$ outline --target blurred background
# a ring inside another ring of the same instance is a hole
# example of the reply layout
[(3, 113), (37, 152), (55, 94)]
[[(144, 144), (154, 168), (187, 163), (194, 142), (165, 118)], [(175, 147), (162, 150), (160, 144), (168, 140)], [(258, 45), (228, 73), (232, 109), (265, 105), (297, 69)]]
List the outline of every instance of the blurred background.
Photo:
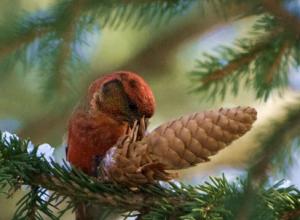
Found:
[[(31, 49), (27, 51), (26, 59), (32, 59), (32, 67), (28, 68), (21, 63), (16, 63), (6, 72), (0, 72), (0, 130), (15, 133), (24, 138), (29, 138), (36, 144), (48, 143), (57, 149), (55, 153), (57, 158), (64, 158), (64, 148), (63, 144), (67, 126), (68, 118), (74, 106), (84, 97), (87, 87), (92, 80), (104, 74), (117, 70), (130, 70), (138, 73), (143, 76), (153, 89), (157, 103), (157, 110), (151, 121), (150, 130), (164, 122), (192, 112), (223, 107), (246, 106), (255, 107), (258, 111), (258, 119), (251, 131), (216, 156), (209, 162), (184, 171), (180, 175), (180, 181), (192, 184), (198, 184), (206, 180), (208, 176), (220, 176), (223, 172), (227, 178), (233, 180), (237, 177), (244, 175), (250, 158), (256, 151), (259, 145), (256, 138), (258, 133), (266, 129), (267, 122), (271, 119), (280, 119), (285, 111), (285, 107), (295, 101), (300, 85), (299, 69), (294, 68), (288, 73), (289, 81), (289, 87), (279, 96), (275, 91), (266, 102), (256, 101), (254, 91), (242, 89), (236, 97), (228, 95), (224, 101), (208, 102), (202, 100), (198, 94), (189, 92), (192, 84), (189, 73), (195, 65), (195, 60), (205, 58), (204, 52), (214, 54), (218, 45), (232, 45), (236, 39), (248, 36), (254, 23), (259, 18), (255, 15), (239, 17), (241, 7), (231, 6), (225, 15), (215, 13), (212, 5), (208, 4), (203, 9), (205, 13), (199, 13), (199, 8), (193, 5), (183, 13), (172, 18), (168, 23), (163, 25), (155, 24), (140, 28), (102, 28), (96, 25), (83, 35), (84, 41), (73, 45), (73, 49), (77, 52), (79, 59), (86, 62), (70, 75), (66, 85), (68, 89), (55, 93), (48, 92), (53, 88), (44, 81), (49, 77), (46, 73), (41, 73), (39, 69), (34, 67), (34, 63), (37, 58), (35, 43), (30, 44)], [(19, 13), (29, 13), (38, 16), (52, 6), (57, 1), (51, 0), (0, 0), (0, 23), (5, 23)], [(285, 174), (272, 176), (274, 181), (285, 178), (287, 185), (294, 184), (300, 187), (299, 163), (288, 163)], [(0, 197), (0, 220), (10, 219), (14, 212), (16, 202), (23, 193), (19, 193), (11, 198)], [(68, 213), (64, 219), (72, 219), (72, 214)], [(300, 154), (295, 150), (292, 156), (296, 158)], [(299, 143), (295, 139), (295, 147)]]

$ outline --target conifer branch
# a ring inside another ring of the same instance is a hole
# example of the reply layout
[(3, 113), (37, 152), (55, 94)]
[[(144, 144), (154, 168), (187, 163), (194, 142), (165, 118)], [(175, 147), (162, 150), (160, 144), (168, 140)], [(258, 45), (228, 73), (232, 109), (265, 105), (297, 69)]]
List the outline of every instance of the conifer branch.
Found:
[[(152, 207), (151, 206), (155, 205), (155, 198), (151, 196), (147, 196), (142, 193), (131, 191), (133, 192), (127, 195), (126, 194), (126, 198), (117, 195), (106, 193), (96, 193), (88, 189), (89, 188), (80, 189), (80, 186), (75, 183), (71, 187), (64, 182), (59, 178), (52, 176), (48, 177), (43, 175), (40, 175), (33, 179), (34, 180), (30, 183), (35, 186), (40, 186), (56, 192), (63, 196), (67, 196), (75, 200), (79, 199), (76, 197), (83, 197), (80, 199), (87, 201), (93, 201), (93, 204), (95, 204), (107, 206), (111, 206), (117, 208), (126, 208), (126, 210), (131, 211), (143, 209), (146, 206)], [(178, 202), (184, 202), (184, 200), (181, 200), (175, 197), (174, 198), (170, 197), (172, 198), (168, 198), (169, 202), (174, 205)], [(96, 178), (94, 181), (97, 182)], [(101, 182), (98, 183), (101, 184)]]
[(273, 81), (275, 77), (275, 74), (279, 72), (277, 71), (280, 67), (280, 65), (283, 59), (283, 57), (285, 57), (286, 52), (291, 49), (291, 42), (287, 40), (286, 41), (282, 43), (282, 45), (279, 50), (277, 55), (275, 57), (274, 61), (269, 70), (266, 76), (265, 80), (266, 84), (270, 85)]
[[(44, 91), (48, 92), (47, 97), (53, 97), (55, 90), (62, 92), (65, 88), (65, 80), (68, 76), (66, 72), (74, 72), (82, 71), (82, 68), (77, 68), (81, 62), (86, 62), (74, 48), (81, 42), (83, 37), (88, 31), (95, 30), (96, 25), (102, 28), (107, 27), (116, 28), (126, 24), (132, 24), (132, 27), (136, 27), (141, 28), (146, 25), (151, 24), (165, 23), (168, 19), (185, 11), (195, 0), (184, 1), (180, 0), (127, 1), (117, 2), (107, 0), (103, 1), (87, 0), (62, 0), (46, 11), (42, 11), (40, 16), (31, 16), (25, 15), (19, 17), (17, 22), (11, 22), (9, 28), (5, 27), (0, 27), (1, 36), (0, 37), (0, 69), (6, 72), (10, 71), (14, 66), (17, 60), (21, 60), (24, 66), (32, 68), (33, 66), (45, 73), (46, 82)], [(31, 50), (37, 45), (36, 51)]]
[(296, 219), (300, 217), (300, 209), (296, 209), (298, 210), (289, 211), (291, 212), (284, 213), (280, 219), (283, 220), (291, 220)]
[(67, 19), (62, 27), (60, 31), (59, 29), (58, 35), (60, 36), (60, 45), (58, 46), (58, 50), (57, 52), (58, 54), (53, 65), (54, 67), (53, 74), (51, 82), (54, 86), (58, 88), (58, 91), (62, 92), (64, 90), (64, 86), (65, 70), (65, 66), (68, 61), (70, 58), (72, 52), (72, 48), (71, 48), (74, 37), (76, 31), (76, 27), (77, 23), (80, 18), (80, 14), (82, 13), (81, 9), (84, 5), (84, 0), (73, 0), (74, 3), (70, 5), (70, 6), (66, 8), (64, 13), (67, 13), (68, 15)]
[(251, 62), (256, 58), (258, 54), (264, 50), (269, 43), (272, 38), (268, 36), (264, 41), (253, 46), (248, 52), (241, 56), (231, 61), (224, 67), (216, 70), (212, 72), (208, 75), (204, 77), (200, 80), (203, 86), (218, 80), (221, 80), (231, 74), (238, 70), (240, 68), (246, 65), (250, 65)]
[[(204, 60), (198, 62), (197, 67), (191, 74), (194, 80), (198, 82), (194, 88), (196, 92), (205, 91), (204, 98), (214, 100), (217, 96), (224, 100), (227, 91), (231, 89), (231, 93), (237, 94), (241, 83), (247, 87), (251, 87), (255, 89), (257, 98), (261, 98), (266, 99), (273, 89), (282, 89), (287, 83), (287, 73), (290, 62), (290, 57), (296, 55), (293, 53), (294, 43), (298, 41), (294, 36), (289, 34), (278, 22), (275, 18), (269, 15), (266, 15), (257, 21), (253, 28), (255, 32), (256, 38), (241, 39), (235, 44), (239, 48), (223, 47), (219, 54), (215, 56), (207, 54)], [(257, 34), (262, 32), (266, 34)]]
[(281, 23), (288, 28), (290, 32), (294, 32), (297, 36), (299, 39), (300, 35), (300, 28), (299, 30), (300, 23), (300, 19), (293, 15), (283, 8), (282, 1), (274, 0), (263, 0), (262, 2), (262, 6), (268, 11), (278, 18)]
[(252, 10), (251, 5), (249, 2), (237, 5), (231, 5), (226, 9), (226, 19), (220, 18), (220, 15), (215, 13), (213, 9), (205, 14), (197, 12), (194, 15), (181, 25), (176, 26), (176, 28), (170, 30), (154, 39), (146, 48), (142, 50), (135, 56), (126, 63), (118, 69), (137, 69), (146, 70), (154, 75), (157, 67), (159, 70), (159, 76), (165, 72), (161, 71), (168, 67), (168, 62), (164, 62), (169, 59), (178, 48), (185, 43), (200, 37), (204, 34), (213, 30), (218, 27), (226, 25), (234, 21), (237, 17), (241, 15), (241, 11), (246, 13)]
[[(36, 156), (37, 148), (29, 153), (27, 152), (28, 142), (19, 140), (15, 137), (8, 140), (0, 140), (0, 187), (3, 191), (3, 186), (15, 187), (24, 184), (30, 185), (32, 189), (19, 203), (18, 216), (23, 216), (34, 215), (34, 219), (42, 219), (40, 213), (43, 213), (53, 219), (58, 219), (66, 210), (74, 207), (79, 202), (90, 203), (94, 205), (99, 205), (103, 208), (116, 208), (121, 212), (140, 211), (140, 218), (145, 219), (171, 219), (175, 217), (185, 219), (202, 219), (231, 218), (235, 215), (236, 207), (232, 204), (239, 203), (244, 197), (244, 190), (245, 184), (243, 181), (236, 184), (228, 182), (225, 177), (221, 178), (211, 178), (211, 181), (198, 186), (179, 185), (171, 183), (167, 187), (156, 184), (141, 186), (137, 188), (129, 188), (123, 185), (118, 185), (108, 182), (102, 182), (75, 169), (71, 169), (65, 165), (61, 166), (53, 161), (48, 163), (44, 157)], [(256, 203), (259, 207), (252, 216), (261, 216), (262, 212), (266, 215), (277, 216), (284, 216), (300, 208), (300, 192), (293, 187), (285, 188), (280, 188), (278, 184), (262, 191), (257, 191), (256, 195), (260, 198)], [(61, 210), (58, 216), (49, 208), (55, 207), (67, 198), (71, 199), (69, 204), (65, 209)], [(53, 191), (52, 195), (48, 197), (48, 200), (43, 200), (35, 193), (39, 193), (41, 197), (48, 189)], [(30, 196), (32, 192), (35, 196)]]
[[(275, 128), (273, 130), (267, 129), (268, 134), (263, 133), (259, 135), (259, 140), (260, 146), (257, 148), (262, 150), (254, 157), (256, 158), (254, 164), (250, 167), (248, 175), (248, 182), (245, 189), (245, 196), (242, 204), (240, 210), (237, 220), (244, 220), (248, 218), (253, 208), (252, 202), (255, 200), (256, 194), (255, 192), (263, 185), (267, 178), (267, 171), (271, 169), (273, 161), (277, 159), (275, 158), (281, 155), (278, 153), (288, 146), (287, 142), (291, 142), (294, 138), (300, 136), (300, 106), (298, 102), (296, 105), (287, 108), (287, 112), (285, 117), (282, 121), (272, 122), (272, 126), (267, 126)], [(277, 160), (275, 168), (274, 165), (272, 169), (280, 167), (284, 164), (279, 164)], [(289, 215), (287, 212), (286, 214), (288, 217)]]
[[(297, 103), (288, 107), (286, 111), (286, 115), (282, 121), (272, 122), (270, 127), (274, 128), (273, 130), (268, 129), (268, 134), (259, 135), (263, 138), (260, 139), (260, 147), (257, 149), (262, 149), (259, 155), (261, 156), (256, 156), (256, 158), (260, 158), (251, 169), (251, 173), (256, 177), (260, 177), (264, 176), (267, 169), (271, 162), (276, 156), (280, 150), (284, 148), (296, 137), (300, 137), (300, 107), (299, 103)], [(277, 160), (276, 165), (280, 165)]]
[(5, 41), (0, 43), (0, 59), (2, 59), (9, 54), (22, 47), (25, 46), (30, 43), (36, 39), (41, 37), (46, 34), (50, 31), (50, 29), (46, 27), (37, 27), (39, 28), (32, 27), (34, 28), (30, 29), (24, 33), (20, 33), (18, 34), (13, 38), (8, 41)]
[[(75, 23), (75, 18), (79, 19), (81, 13), (87, 13), (91, 11), (95, 11), (99, 8), (104, 7), (108, 13), (121, 5), (108, 1), (82, 0), (73, 0), (69, 1), (65, 0), (52, 7), (50, 16), (45, 19), (34, 18), (33, 21), (19, 21), (15, 23), (13, 22), (9, 25), (13, 27), (9, 29), (13, 29), (13, 38), (11, 38), (11, 35), (4, 39), (0, 39), (0, 56), (1, 58), (6, 55), (14, 51), (19, 48), (23, 45), (26, 45), (34, 41), (35, 39), (40, 38), (51, 32), (55, 32), (57, 30), (61, 31), (66, 34), (64, 38), (70, 38), (69, 34), (74, 27), (72, 27)], [(174, 14), (176, 10), (175, 7), (181, 4), (181, 0), (172, 0), (170, 1), (166, 0), (132, 1), (128, 0), (120, 4), (128, 5), (134, 4), (150, 6), (148, 4), (158, 4), (165, 5), (166, 9), (172, 10), (172, 7), (174, 7)], [(70, 23), (73, 23), (73, 25), (69, 25), (69, 28), (65, 29), (60, 27), (61, 23), (59, 22), (67, 22), (61, 19), (66, 19), (66, 16)], [(132, 9), (131, 13), (139, 10), (139, 7), (137, 7)], [(3, 32), (7, 32), (7, 30), (2, 27), (0, 30)], [(38, 20), (38, 22), (34, 22), (34, 20)], [(180, 10), (176, 11), (180, 13)], [(102, 16), (99, 13), (98, 16)], [(117, 19), (122, 19), (121, 17)]]
[[(279, 184), (272, 187), (264, 187), (268, 170), (275, 161), (280, 165), (280, 152), (288, 147), (293, 139), (300, 136), (300, 104), (290, 107), (285, 119), (272, 124), (273, 130), (259, 140), (262, 150), (257, 154), (256, 161), (250, 166), (248, 179), (231, 184), (224, 178), (213, 178), (208, 182), (198, 186), (171, 183), (166, 186), (158, 184), (148, 185), (132, 188), (114, 183), (101, 181), (86, 175), (76, 169), (58, 165), (55, 161), (49, 162), (42, 156), (37, 156), (36, 151), (28, 152), (28, 142), (13, 138), (4, 141), (0, 131), (0, 192), (9, 187), (9, 196), (23, 185), (29, 185), (29, 192), (19, 201), (14, 219), (43, 219), (44, 215), (57, 220), (66, 210), (74, 208), (80, 202), (101, 206), (108, 210), (112, 208), (122, 212), (138, 211), (138, 219), (231, 219), (235, 217), (240, 220), (264, 216), (268, 219), (293, 219), (300, 216), (300, 191), (294, 187), (281, 188)], [(66, 76), (65, 71), (73, 58), (72, 43), (77, 42), (76, 33), (84, 31), (81, 19), (83, 15), (92, 16), (86, 24), (95, 23), (95, 19), (99, 18), (102, 27), (117, 27), (131, 22), (136, 28), (153, 22), (155, 15), (159, 16), (167, 10), (167, 17), (184, 11), (193, 1), (169, 0), (144, 0), (140, 1), (126, 0), (118, 3), (114, 1), (84, 0), (63, 1), (62, 5), (57, 5), (49, 17), (35, 21), (16, 23), (12, 32), (0, 37), (0, 61), (18, 51), (21, 55), (31, 43), (37, 40), (45, 44), (59, 40), (55, 46), (54, 55), (50, 57), (52, 83), (60, 89)], [(234, 81), (232, 91), (236, 94), (242, 77), (246, 78), (246, 85), (254, 87), (257, 92), (257, 97), (267, 98), (272, 89), (286, 87), (287, 68), (291, 57), (297, 59), (295, 54), (300, 36), (299, 19), (287, 12), (278, 1), (262, 0), (262, 5), (266, 11), (255, 11), (259, 14), (267, 11), (275, 16), (266, 15), (255, 28), (267, 32), (266, 37), (256, 36), (256, 42), (249, 38), (246, 43), (239, 42), (240, 50), (225, 48), (220, 57), (207, 56), (209, 62), (199, 62), (198, 70), (193, 73), (202, 85), (196, 89), (211, 92), (215, 96), (221, 94), (225, 96), (226, 87), (229, 82)], [(189, 27), (189, 34), (183, 32), (176, 36), (169, 35), (156, 41), (153, 48), (160, 47), (154, 54), (159, 54), (163, 45), (170, 40), (165, 55), (180, 42), (199, 34), (202, 30), (192, 30), (196, 23), (192, 22)], [(41, 131), (39, 125), (42, 120), (45, 125), (42, 132), (56, 125), (56, 121), (67, 115), (69, 111), (64, 111), (58, 115), (46, 114), (50, 117), (45, 120), (40, 118), (25, 128), (31, 129), (33, 133)], [(153, 53), (142, 51), (143, 58), (136, 57), (132, 58), (133, 66), (142, 61), (146, 62)], [(57, 208), (59, 203), (69, 199), (66, 207), (57, 214), (52, 210)], [(54, 192), (46, 200), (42, 199), (48, 189)], [(65, 103), (69, 110), (71, 105)], [(78, 24), (82, 25), (77, 30)]]

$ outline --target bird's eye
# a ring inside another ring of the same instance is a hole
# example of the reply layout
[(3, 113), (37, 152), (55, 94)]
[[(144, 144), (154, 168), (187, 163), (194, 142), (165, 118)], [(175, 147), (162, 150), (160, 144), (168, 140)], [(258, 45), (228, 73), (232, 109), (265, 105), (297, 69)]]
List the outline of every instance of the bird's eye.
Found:
[(110, 91), (110, 87), (108, 86), (104, 86), (102, 87), (102, 91), (105, 95), (106, 94)]
[(131, 111), (133, 112), (137, 112), (138, 110), (138, 108), (136, 104), (131, 102), (130, 102), (128, 106)]
[(137, 87), (137, 82), (135, 80), (131, 80), (129, 81), (129, 85), (132, 89), (133, 88)]

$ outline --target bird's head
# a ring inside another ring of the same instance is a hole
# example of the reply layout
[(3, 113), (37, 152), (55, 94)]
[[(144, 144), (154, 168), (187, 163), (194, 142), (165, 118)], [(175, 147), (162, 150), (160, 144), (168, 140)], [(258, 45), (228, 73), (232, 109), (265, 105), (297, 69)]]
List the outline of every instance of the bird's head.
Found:
[(111, 74), (106, 75), (94, 81), (89, 88), (88, 95), (89, 102), (92, 110), (99, 111), (103, 112), (118, 120), (123, 121), (127, 121), (131, 123), (142, 118), (142, 117), (149, 118), (154, 114), (155, 106), (155, 100), (152, 91), (149, 86), (141, 77), (134, 73), (125, 71), (121, 71), (119, 72), (115, 72)]

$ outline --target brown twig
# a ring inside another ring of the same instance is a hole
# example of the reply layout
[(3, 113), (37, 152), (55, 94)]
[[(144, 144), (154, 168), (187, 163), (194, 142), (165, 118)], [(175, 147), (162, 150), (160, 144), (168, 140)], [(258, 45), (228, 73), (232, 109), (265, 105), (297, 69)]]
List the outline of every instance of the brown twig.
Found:
[(280, 67), (280, 65), (282, 61), (282, 59), (285, 54), (290, 48), (291, 42), (288, 40), (287, 39), (282, 45), (276, 57), (275, 58), (273, 63), (269, 69), (269, 70), (266, 76), (266, 82), (267, 84), (271, 84), (273, 80), (275, 75)]
[(290, 32), (294, 32), (297, 36), (298, 37), (300, 37), (300, 20), (295, 16), (291, 14), (286, 10), (284, 8), (282, 4), (282, 1), (274, 0), (263, 0), (262, 2), (262, 6), (268, 11), (278, 18), (282, 23), (282, 25), (289, 28)]
[(248, 65), (255, 59), (257, 55), (261, 52), (263, 48), (261, 47), (256, 47), (246, 55), (233, 60), (227, 64), (224, 68), (215, 70), (209, 75), (200, 80), (203, 85), (210, 83), (210, 82), (220, 80), (226, 77), (241, 67), (241, 66)]
[[(33, 185), (40, 186), (50, 190), (52, 190), (60, 194), (72, 198), (78, 197), (79, 192), (84, 192), (84, 197), (82, 197), (82, 200), (87, 199), (95, 204), (109, 206), (117, 208), (126, 208), (126, 211), (133, 211), (144, 210), (144, 208), (156, 206), (154, 205), (157, 204), (157, 197), (155, 196), (144, 193), (137, 191), (133, 191), (124, 197), (119, 196), (109, 193), (96, 193), (89, 190), (88, 188), (82, 189), (81, 186), (76, 186), (76, 184), (73, 184), (74, 187), (70, 187), (66, 184), (62, 182), (57, 178), (53, 176), (50, 177), (41, 175), (37, 177), (30, 184)], [(176, 206), (189, 198), (171, 196), (167, 198), (168, 202)], [(76, 190), (76, 187), (80, 188), (80, 190)]]
[[(284, 32), (284, 28), (276, 28), (270, 33), (261, 39), (254, 45), (251, 48), (248, 52), (231, 61), (224, 67), (216, 70), (212, 72), (207, 76), (201, 79), (201, 83), (204, 85), (208, 84), (213, 81), (220, 80), (228, 76), (236, 71), (240, 68), (245, 65), (249, 65), (255, 60), (258, 55), (262, 52), (271, 44), (273, 39)], [(291, 43), (286, 41), (279, 53), (278, 56), (274, 62), (274, 67), (270, 67), (276, 69), (280, 63), (282, 57), (286, 51), (288, 49), (289, 49), (290, 44)], [(270, 75), (267, 77), (272, 77), (274, 72), (274, 70), (270, 70)]]
[(0, 59), (2, 59), (9, 54), (20, 48), (25, 45), (30, 43), (35, 40), (35, 39), (43, 36), (49, 32), (50, 30), (51, 32), (51, 28), (47, 27), (42, 27), (44, 28), (40, 28), (29, 30), (28, 32), (24, 33), (13, 40), (5, 44), (0, 46)]
[[(255, 58), (260, 52), (264, 50), (264, 46), (272, 42), (272, 38), (278, 33), (283, 31), (283, 29), (270, 34), (268, 38), (264, 40), (265, 45), (261, 44), (253, 48), (250, 52), (245, 55), (233, 60), (227, 64), (224, 68), (216, 70), (206, 77), (201, 80), (202, 84), (204, 85), (212, 81), (219, 80), (229, 75), (235, 71), (240, 67), (244, 65), (249, 65)], [(263, 0), (262, 3), (263, 7), (271, 13), (275, 15), (283, 24), (284, 27), (289, 27), (289, 30), (297, 34), (297, 37), (300, 37), (300, 22), (298, 18), (285, 10), (284, 10), (279, 1), (273, 0)], [(282, 57), (286, 51), (290, 46), (290, 42), (285, 42), (282, 47), (266, 78), (266, 82), (269, 83), (273, 80), (273, 77), (276, 69), (280, 63)]]
[(201, 83), (204, 85), (209, 83), (213, 81), (220, 80), (228, 76), (241, 67), (245, 65), (249, 65), (261, 52), (265, 50), (266, 47), (270, 44), (271, 40), (274, 36), (280, 32), (279, 30), (276, 30), (255, 45), (250, 49), (248, 53), (246, 53), (231, 61), (224, 67), (220, 69), (218, 69), (212, 72), (207, 76), (201, 79)]
[(300, 217), (300, 209), (296, 209), (298, 210), (293, 210), (289, 212), (284, 213), (280, 219), (283, 220), (292, 220), (298, 218), (296, 217)]
[[(28, 219), (30, 220), (34, 220), (36, 219), (36, 215), (37, 209), (36, 204), (32, 204), (29, 211), (28, 215)], [(38, 189), (38, 187), (35, 187), (31, 190), (35, 193), (37, 193)]]

